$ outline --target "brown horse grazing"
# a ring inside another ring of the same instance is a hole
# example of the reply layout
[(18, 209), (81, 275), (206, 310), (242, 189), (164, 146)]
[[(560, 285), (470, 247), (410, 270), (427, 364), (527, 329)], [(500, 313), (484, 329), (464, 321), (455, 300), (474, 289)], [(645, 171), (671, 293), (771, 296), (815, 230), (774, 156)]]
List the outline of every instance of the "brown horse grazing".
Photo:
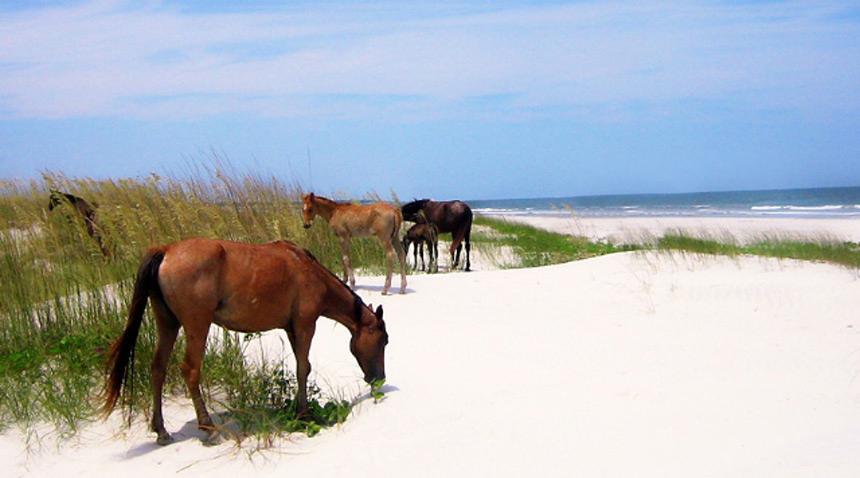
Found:
[(304, 249), (286, 241), (258, 245), (207, 239), (189, 239), (168, 245), (150, 249), (139, 267), (125, 330), (110, 348), (103, 411), (107, 415), (113, 410), (133, 366), (135, 345), (148, 297), (155, 313), (157, 332), (156, 351), (151, 365), (153, 396), (152, 430), (158, 434), (157, 443), (164, 446), (173, 440), (164, 428), (161, 400), (167, 365), (180, 327), (185, 330), (186, 350), (181, 369), (196, 411), (199, 428), (208, 432), (210, 441), (217, 436), (200, 392), (201, 367), (208, 333), (212, 322), (233, 331), (256, 332), (280, 328), (286, 331), (296, 359), (298, 386), (297, 402), (299, 414), (307, 412), (307, 379), (311, 369), (308, 356), (318, 317), (323, 315), (343, 324), (351, 333), (350, 347), (368, 383), (385, 378), (384, 350), (388, 340), (381, 306), (375, 312)]
[(52, 211), (63, 204), (69, 204), (84, 221), (87, 233), (91, 238), (95, 240), (104, 256), (110, 257), (110, 251), (104, 244), (99, 230), (100, 228), (97, 221), (95, 207), (85, 200), (77, 196), (51, 189), (48, 210)]
[(387, 294), (391, 285), (393, 258), (395, 252), (400, 264), (401, 279), (400, 293), (405, 293), (407, 283), (406, 278), (405, 253), (398, 238), (402, 220), (400, 210), (386, 203), (381, 202), (365, 205), (338, 202), (310, 193), (303, 196), (303, 213), (304, 227), (309, 229), (314, 218), (318, 215), (326, 220), (340, 240), (344, 273), (344, 282), (349, 282), (350, 287), (355, 288), (355, 279), (349, 256), (349, 244), (352, 237), (374, 236), (379, 240), (386, 252), (387, 273), (382, 293)]
[(430, 266), (429, 269), (431, 272), (438, 271), (438, 265), (436, 259), (438, 255), (438, 230), (435, 225), (426, 223), (418, 223), (409, 228), (403, 239), (403, 249), (408, 257), (409, 245), (413, 244), (413, 251), (414, 261), (413, 270), (417, 268), (419, 255), (421, 259), (421, 270), (425, 271), (424, 254), (423, 250), (425, 243), (427, 246)]
[(401, 210), (404, 220), (421, 223), (419, 212), (423, 212), (428, 222), (437, 226), (439, 233), (452, 233), (452, 240), (450, 251), (452, 269), (458, 267), (463, 240), (465, 241), (466, 255), (465, 270), (470, 272), (470, 237), (473, 215), (469, 206), (464, 202), (458, 200), (437, 202), (427, 199), (413, 201), (402, 206)]

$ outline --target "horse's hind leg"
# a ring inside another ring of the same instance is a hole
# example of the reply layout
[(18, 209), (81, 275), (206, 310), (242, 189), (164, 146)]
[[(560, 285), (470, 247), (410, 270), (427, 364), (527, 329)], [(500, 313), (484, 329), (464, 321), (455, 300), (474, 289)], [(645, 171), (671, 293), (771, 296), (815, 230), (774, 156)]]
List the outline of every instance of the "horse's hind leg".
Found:
[(211, 418), (207, 410), (199, 387), (203, 357), (207, 338), (210, 320), (199, 320), (193, 325), (188, 323), (184, 324), (186, 336), (186, 350), (185, 359), (181, 367), (182, 372), (197, 415), (198, 428), (208, 432), (208, 436), (205, 442), (212, 443), (217, 435)]
[(466, 266), (465, 270), (467, 271), (471, 271), (470, 260), (470, 251), (471, 249), (470, 236), (467, 234), (465, 238), (466, 261)]
[(152, 430), (157, 433), (157, 444), (164, 445), (171, 443), (173, 439), (164, 427), (162, 411), (162, 401), (163, 387), (170, 355), (173, 349), (176, 340), (180, 325), (176, 318), (161, 300), (153, 298), (152, 303), (155, 314), (157, 329), (157, 338), (156, 349), (151, 366), (151, 371), (153, 395), (153, 412), (151, 424)]
[(462, 237), (458, 237), (454, 236), (449, 250), (451, 259), (451, 265), (450, 270), (455, 270), (459, 264), (460, 254), (462, 247)]
[[(419, 254), (421, 262), (421, 271), (425, 271), (424, 252), (424, 243), (423, 239), (418, 242)], [(417, 265), (417, 260), (416, 262), (416, 267)]]

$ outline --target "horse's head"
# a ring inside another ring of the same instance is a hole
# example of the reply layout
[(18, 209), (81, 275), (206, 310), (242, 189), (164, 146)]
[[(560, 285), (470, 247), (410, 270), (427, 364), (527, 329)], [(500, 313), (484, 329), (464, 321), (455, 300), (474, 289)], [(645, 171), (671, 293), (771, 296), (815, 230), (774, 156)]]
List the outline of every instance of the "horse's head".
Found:
[(50, 211), (62, 204), (65, 199), (62, 193), (54, 189), (50, 189), (50, 196), (49, 200), (48, 209)]
[(302, 208), (303, 222), (303, 226), (306, 230), (311, 227), (312, 222), (316, 215), (315, 206), (315, 196), (313, 192), (307, 194), (302, 197), (303, 204)]
[(404, 220), (412, 222), (418, 222), (418, 214), (427, 204), (431, 200), (427, 199), (421, 199), (412, 201), (406, 204), (401, 207), (401, 212)]
[(383, 318), (383, 310), (381, 305), (374, 312), (371, 306), (362, 306), (361, 321), (359, 326), (353, 335), (350, 344), (350, 350), (357, 360), (364, 375), (364, 379), (368, 384), (385, 378), (384, 350), (389, 341)]

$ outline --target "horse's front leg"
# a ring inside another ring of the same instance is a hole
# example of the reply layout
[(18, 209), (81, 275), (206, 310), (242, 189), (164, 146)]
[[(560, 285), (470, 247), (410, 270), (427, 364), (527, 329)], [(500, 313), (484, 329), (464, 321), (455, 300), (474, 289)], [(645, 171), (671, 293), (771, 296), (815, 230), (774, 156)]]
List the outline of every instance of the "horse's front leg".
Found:
[[(406, 254), (401, 245), (399, 241), (395, 240), (392, 243), (395, 250), (400, 265), (401, 281), (399, 293), (404, 294), (407, 286), (406, 273)], [(423, 260), (423, 253), (422, 255), (422, 262)]]
[(384, 243), (385, 252), (386, 256), (386, 277), (382, 292), (383, 295), (387, 295), (391, 285), (392, 272), (393, 266), (393, 260), (395, 253), (392, 244), (393, 241), (388, 243)]
[(350, 288), (354, 289), (355, 285), (355, 279), (350, 260), (349, 253), (349, 245), (350, 241), (349, 237), (341, 237), (340, 241), (342, 253), (342, 261), (344, 272), (343, 281), (345, 283), (349, 282)]
[[(418, 244), (419, 249), (419, 253), (421, 261), (421, 271), (425, 271), (424, 250), (424, 242), (422, 239)], [(417, 267), (417, 263), (416, 261), (416, 265)]]
[(309, 360), (309, 352), (312, 339), (315, 332), (316, 319), (304, 321), (300, 320), (290, 322), (286, 329), (296, 360), (297, 380), (298, 384), (297, 401), (297, 412), (299, 416), (304, 416), (308, 410), (307, 385), (307, 380), (311, 370), (311, 366)]

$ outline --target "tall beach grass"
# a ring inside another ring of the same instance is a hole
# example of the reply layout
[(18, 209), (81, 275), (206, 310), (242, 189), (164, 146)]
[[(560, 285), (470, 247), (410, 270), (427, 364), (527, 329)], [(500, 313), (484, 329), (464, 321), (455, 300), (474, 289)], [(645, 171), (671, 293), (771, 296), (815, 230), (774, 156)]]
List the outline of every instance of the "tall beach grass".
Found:
[[(288, 239), (310, 249), (324, 265), (337, 272), (341, 255), (337, 239), (321, 220), (305, 231), (300, 214), (300, 188), (269, 177), (203, 168), (186, 180), (153, 175), (140, 179), (102, 180), (69, 178), (57, 173), (45, 173), (41, 180), (0, 182), (0, 414), (0, 429), (14, 425), (30, 431), (36, 423), (50, 422), (61, 436), (75, 433), (81, 424), (96, 417), (105, 351), (124, 327), (127, 302), (140, 257), (148, 247), (191, 237), (205, 237), (254, 242)], [(270, 383), (275, 373), (287, 384), (289, 371), (252, 365), (245, 359), (238, 334), (229, 334), (207, 350), (203, 387), (211, 401), (223, 404), (250, 433), (261, 421), (260, 410), (274, 411), (281, 430), (316, 432), (319, 426), (344, 419), (345, 401), (318, 394), (317, 411), (310, 421), (296, 422), (286, 411), (286, 390), (276, 399), (250, 396), (246, 390), (262, 390), (252, 384)], [(138, 365), (124, 400), (133, 417), (146, 417), (150, 394), (148, 367), (155, 346), (153, 322), (149, 316), (144, 322), (136, 352)], [(94, 240), (88, 236), (83, 218), (67, 205), (48, 212), (49, 189), (71, 192), (97, 206), (98, 229), (111, 256), (105, 257)], [(354, 266), (372, 271), (382, 270), (384, 254), (374, 240), (353, 240), (352, 255)], [(177, 366), (184, 348), (181, 338), (172, 356), (165, 388), (167, 393), (182, 394), (185, 388)]]

